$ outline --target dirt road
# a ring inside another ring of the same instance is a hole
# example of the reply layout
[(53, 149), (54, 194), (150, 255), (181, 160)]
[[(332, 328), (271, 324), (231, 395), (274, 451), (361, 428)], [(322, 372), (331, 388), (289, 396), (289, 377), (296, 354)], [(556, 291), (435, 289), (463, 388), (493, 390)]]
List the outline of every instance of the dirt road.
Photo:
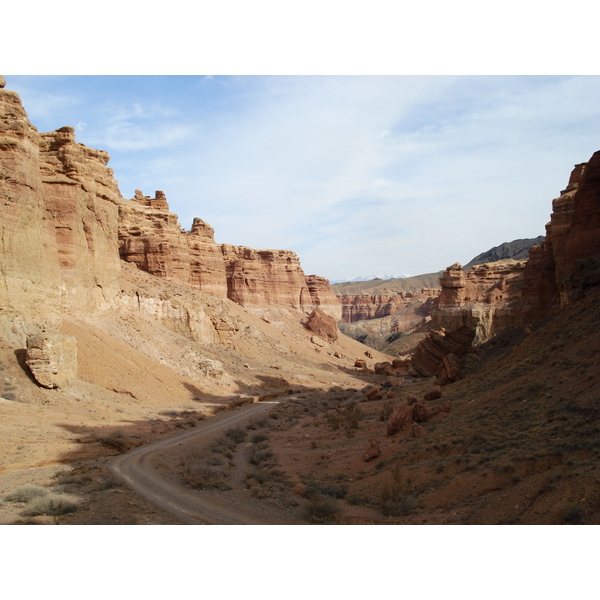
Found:
[(260, 524), (246, 515), (229, 510), (217, 504), (209, 502), (180, 485), (168, 481), (164, 478), (152, 460), (155, 455), (177, 446), (196, 444), (203, 439), (208, 439), (236, 425), (240, 425), (265, 416), (278, 402), (272, 401), (251, 404), (236, 411), (232, 414), (222, 414), (191, 429), (136, 449), (112, 459), (109, 467), (114, 474), (125, 481), (135, 491), (160, 508), (191, 524)]

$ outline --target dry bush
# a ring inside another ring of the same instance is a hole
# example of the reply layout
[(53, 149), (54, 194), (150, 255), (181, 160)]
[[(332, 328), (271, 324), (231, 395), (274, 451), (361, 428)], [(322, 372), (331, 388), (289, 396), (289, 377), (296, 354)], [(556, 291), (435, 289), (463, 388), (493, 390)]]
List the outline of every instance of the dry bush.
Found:
[(66, 497), (55, 494), (49, 494), (43, 497), (39, 497), (31, 501), (23, 514), (30, 516), (43, 515), (58, 516), (73, 512), (77, 509), (77, 503)]
[(50, 492), (46, 489), (34, 484), (26, 484), (17, 488), (5, 496), (5, 501), (16, 502), (29, 502), (37, 498), (47, 496)]
[(317, 524), (323, 524), (335, 522), (337, 514), (341, 511), (333, 502), (319, 498), (312, 498), (306, 504), (303, 511), (303, 517), (309, 522)]

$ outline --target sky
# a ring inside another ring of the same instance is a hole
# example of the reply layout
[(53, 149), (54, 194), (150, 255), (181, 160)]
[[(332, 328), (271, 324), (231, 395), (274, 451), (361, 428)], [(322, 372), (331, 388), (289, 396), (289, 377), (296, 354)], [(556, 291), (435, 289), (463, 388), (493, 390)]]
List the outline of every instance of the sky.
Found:
[(410, 275), (438, 271), (457, 261), (464, 264), (481, 252), (507, 241), (543, 235), (551, 212), (551, 202), (566, 186), (573, 164), (587, 161), (600, 146), (600, 80), (599, 76), (234, 76), (12, 76), (7, 76), (7, 88), (19, 93), (32, 123), (42, 132), (72, 124), (78, 142), (107, 151), (123, 197), (131, 199), (138, 188), (148, 196), (161, 189), (186, 230), (196, 215), (214, 226), (216, 242), (262, 248), (281, 248), (297, 251), (305, 271), (339, 281), (362, 275)]

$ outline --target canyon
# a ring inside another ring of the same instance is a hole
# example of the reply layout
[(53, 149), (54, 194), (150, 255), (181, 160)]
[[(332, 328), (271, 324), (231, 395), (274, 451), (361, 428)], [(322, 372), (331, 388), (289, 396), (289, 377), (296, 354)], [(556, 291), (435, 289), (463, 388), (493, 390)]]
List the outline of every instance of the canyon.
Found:
[[(600, 152), (575, 167), (565, 190), (554, 201), (544, 240), (529, 249), (529, 259), (504, 259), (463, 268), (459, 263), (420, 279), (333, 285), (318, 275), (306, 275), (295, 252), (215, 243), (213, 227), (196, 217), (189, 231), (181, 227), (162, 190), (125, 199), (120, 192), (107, 153), (76, 142), (74, 127), (39, 134), (15, 93), (0, 86), (0, 200), (2, 204), (0, 270), (0, 494), (8, 499), (26, 484), (72, 502), (72, 509), (60, 514), (32, 513), (28, 501), (8, 500), (0, 505), (0, 523), (159, 523), (212, 522), (176, 516), (126, 483), (128, 450), (148, 457), (148, 472), (204, 506), (220, 506), (215, 522), (384, 524), (461, 523), (600, 523), (597, 481), (600, 450), (598, 296), (600, 292)], [(395, 333), (407, 352), (394, 353), (368, 347), (344, 334), (345, 328), (372, 322), (380, 334)], [(160, 439), (151, 455), (140, 447)]]

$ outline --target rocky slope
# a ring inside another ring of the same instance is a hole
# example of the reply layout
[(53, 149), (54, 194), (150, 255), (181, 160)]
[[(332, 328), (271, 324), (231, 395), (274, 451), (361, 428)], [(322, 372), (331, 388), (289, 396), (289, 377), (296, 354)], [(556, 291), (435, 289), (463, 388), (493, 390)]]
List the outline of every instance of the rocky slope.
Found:
[(526, 261), (529, 257), (529, 248), (540, 245), (544, 241), (544, 236), (539, 236), (536, 238), (520, 239), (510, 242), (506, 242), (487, 251), (480, 254), (467, 263), (463, 268), (467, 270), (476, 265), (506, 260)]

